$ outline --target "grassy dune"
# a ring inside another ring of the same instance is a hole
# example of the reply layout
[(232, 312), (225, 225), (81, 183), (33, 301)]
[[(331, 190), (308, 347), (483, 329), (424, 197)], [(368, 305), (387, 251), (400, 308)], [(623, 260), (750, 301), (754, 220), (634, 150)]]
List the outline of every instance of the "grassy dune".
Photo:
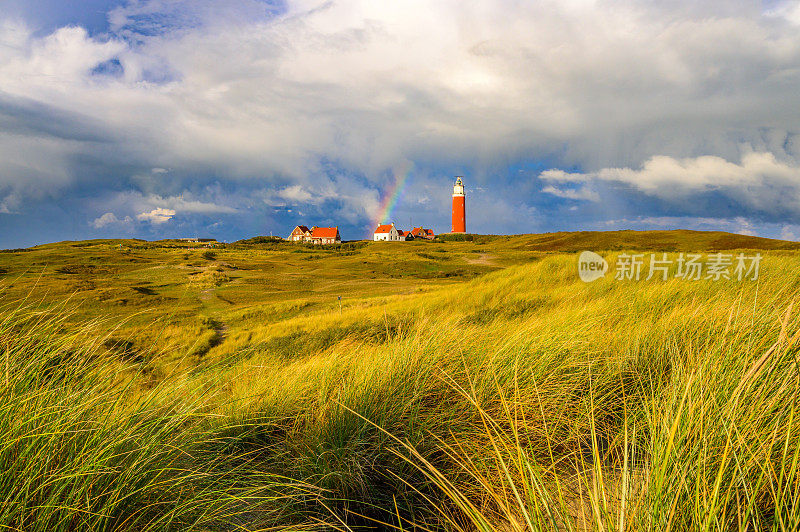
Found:
[[(798, 367), (800, 316), (795, 304), (800, 278), (797, 244), (718, 233), (674, 232), (622, 232), (480, 237), (458, 243), (350, 244), (327, 250), (272, 243), (240, 243), (209, 250), (166, 242), (106, 241), (56, 244), (0, 255), (4, 287), (0, 334), (3, 357), (0, 523), (9, 529), (232, 530), (361, 528), (440, 530), (797, 530), (800, 526), (800, 373)], [(577, 278), (575, 252), (584, 249), (600, 250), (612, 266), (621, 250), (667, 251), (757, 249), (764, 255), (759, 281), (614, 280), (611, 275), (587, 285)]]

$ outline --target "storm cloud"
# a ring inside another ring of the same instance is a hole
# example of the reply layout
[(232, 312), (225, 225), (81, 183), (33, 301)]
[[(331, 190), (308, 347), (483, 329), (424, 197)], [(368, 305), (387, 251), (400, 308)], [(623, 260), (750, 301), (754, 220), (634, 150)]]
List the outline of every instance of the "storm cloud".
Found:
[[(346, 238), (364, 236), (399, 168), (413, 166), (411, 185), (397, 213), (399, 223), (411, 217), (446, 231), (448, 187), (453, 174), (467, 174), (469, 229), (482, 232), (508, 232), (624, 226), (629, 221), (673, 220), (686, 226), (705, 219), (746, 220), (753, 231), (773, 234), (800, 223), (798, 160), (800, 156), (800, 3), (723, 2), (511, 1), (377, 3), (350, 1), (280, 3), (141, 0), (106, 4), (105, 24), (63, 16), (48, 28), (31, 10), (12, 9), (0, 22), (0, 205), (5, 243), (32, 243), (59, 233), (19, 221), (35, 219), (43, 204), (71, 214), (70, 236), (173, 236), (192, 230), (233, 238), (284, 230), (297, 223), (340, 223)], [(496, 205), (518, 215), (497, 217)]]

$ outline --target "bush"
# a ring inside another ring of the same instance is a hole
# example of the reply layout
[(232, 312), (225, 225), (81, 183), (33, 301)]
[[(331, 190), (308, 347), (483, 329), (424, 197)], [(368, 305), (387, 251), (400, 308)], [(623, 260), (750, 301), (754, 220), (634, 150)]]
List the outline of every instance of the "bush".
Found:
[(449, 242), (462, 242), (467, 241), (471, 242), (475, 240), (476, 235), (472, 234), (441, 234), (436, 237), (439, 241)]

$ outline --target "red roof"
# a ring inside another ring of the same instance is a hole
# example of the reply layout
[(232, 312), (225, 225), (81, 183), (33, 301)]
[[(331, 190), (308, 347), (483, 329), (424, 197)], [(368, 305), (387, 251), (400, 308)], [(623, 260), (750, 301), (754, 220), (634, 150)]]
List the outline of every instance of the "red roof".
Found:
[(336, 238), (338, 235), (338, 227), (315, 227), (312, 232), (311, 238)]
[(429, 229), (425, 229), (422, 227), (416, 227), (418, 228), (414, 228), (411, 232), (412, 235), (417, 236), (424, 235), (429, 236), (433, 236), (433, 231)]
[(384, 224), (378, 226), (374, 233), (390, 233), (393, 226), (390, 224)]
[(398, 235), (400, 236), (404, 236), (406, 233), (402, 230), (398, 230)]

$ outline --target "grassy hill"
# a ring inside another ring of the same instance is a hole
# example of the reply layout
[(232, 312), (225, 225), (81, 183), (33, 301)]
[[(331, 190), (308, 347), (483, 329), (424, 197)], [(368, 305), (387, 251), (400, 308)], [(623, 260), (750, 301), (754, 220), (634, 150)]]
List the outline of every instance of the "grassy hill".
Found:
[[(475, 530), (665, 530), (796, 529), (800, 524), (800, 448), (798, 346), (800, 318), (792, 305), (800, 284), (798, 244), (725, 233), (624, 231), (475, 237), (462, 242), (350, 243), (326, 249), (274, 242), (243, 242), (213, 247), (175, 242), (109, 241), (66, 242), (1, 253), (3, 296), (0, 330), (5, 368), (0, 423), (5, 448), (0, 449), (0, 524), (16, 529), (169, 529), (232, 530), (357, 528)], [(618, 280), (611, 274), (588, 285), (577, 278), (576, 251), (599, 251), (613, 267), (620, 252), (760, 252), (764, 256), (758, 280), (719, 279)]]
[(493, 243), (498, 249), (511, 250), (511, 249), (546, 252), (570, 252), (588, 250), (598, 251), (619, 250), (642, 250), (650, 252), (663, 251), (704, 251), (708, 252), (741, 249), (774, 250), (800, 250), (800, 243), (717, 231), (666, 230), (660, 231), (625, 231), (590, 231), (483, 237), (476, 236), (479, 242)]

